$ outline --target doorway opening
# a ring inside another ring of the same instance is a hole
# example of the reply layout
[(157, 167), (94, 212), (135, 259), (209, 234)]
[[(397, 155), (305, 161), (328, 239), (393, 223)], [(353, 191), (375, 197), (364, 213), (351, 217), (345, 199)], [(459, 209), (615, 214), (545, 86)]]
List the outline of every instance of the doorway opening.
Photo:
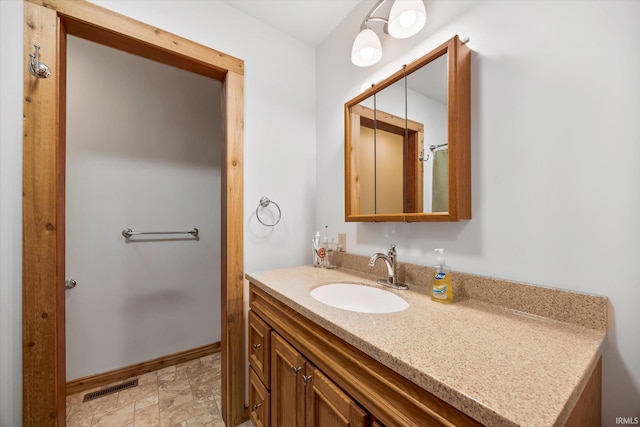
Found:
[(46, 79), (41, 79), (29, 73), (27, 66), (24, 74), (23, 237), (23, 426), (65, 426), (66, 371), (65, 356), (65, 226), (66, 63), (67, 35), (71, 35), (216, 79), (222, 83), (221, 110), (223, 132), (221, 162), (221, 323), (222, 415), (228, 425), (238, 424), (247, 418), (244, 402), (243, 286), (242, 155), (243, 129), (243, 61), (87, 2), (47, 1), (44, 6), (36, 0), (27, 0), (25, 4), (24, 50), (29, 53), (37, 43), (40, 47), (40, 60), (48, 66), (52, 74)]

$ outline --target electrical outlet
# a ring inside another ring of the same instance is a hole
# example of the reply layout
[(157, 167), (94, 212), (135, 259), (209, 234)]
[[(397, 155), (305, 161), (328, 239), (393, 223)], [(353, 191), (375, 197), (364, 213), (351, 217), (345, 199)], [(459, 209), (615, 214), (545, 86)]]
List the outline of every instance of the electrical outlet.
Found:
[(341, 248), (341, 251), (346, 252), (346, 233), (339, 233), (338, 236), (338, 244)]

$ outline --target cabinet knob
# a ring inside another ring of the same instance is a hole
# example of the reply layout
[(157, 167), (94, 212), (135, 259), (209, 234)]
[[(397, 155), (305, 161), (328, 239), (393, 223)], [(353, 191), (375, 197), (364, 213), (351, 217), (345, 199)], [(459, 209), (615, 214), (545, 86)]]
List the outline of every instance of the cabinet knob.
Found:
[(256, 350), (261, 347), (261, 344), (259, 343), (254, 343), (253, 345), (252, 343), (252, 347), (255, 351)]
[(261, 403), (257, 403), (252, 406), (252, 407), (254, 411), (258, 410), (262, 405)]
[(302, 367), (292, 367), (292, 369), (291, 370), (293, 375), (297, 375), (302, 369)]
[(310, 380), (312, 379), (312, 375), (307, 375), (309, 376), (303, 375), (302, 377), (302, 381), (304, 385), (307, 385)]

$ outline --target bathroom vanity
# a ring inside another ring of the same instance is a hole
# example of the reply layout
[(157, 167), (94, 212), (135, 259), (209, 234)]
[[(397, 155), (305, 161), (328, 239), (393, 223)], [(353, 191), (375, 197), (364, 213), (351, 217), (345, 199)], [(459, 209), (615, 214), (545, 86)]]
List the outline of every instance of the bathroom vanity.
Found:
[[(339, 309), (319, 302), (310, 296), (310, 291), (324, 284), (349, 282), (378, 287), (375, 276), (348, 269), (329, 270), (304, 266), (246, 275), (250, 285), (249, 339), (250, 385), (250, 416), (255, 426), (386, 426), (567, 425), (600, 425), (600, 353), (606, 330), (599, 327), (589, 327), (535, 316), (468, 298), (446, 306), (429, 300), (426, 287), (414, 284), (406, 291), (391, 291), (407, 301), (409, 308), (394, 313), (372, 314)], [(604, 298), (591, 307), (601, 308)], [(540, 288), (544, 291), (565, 292)]]

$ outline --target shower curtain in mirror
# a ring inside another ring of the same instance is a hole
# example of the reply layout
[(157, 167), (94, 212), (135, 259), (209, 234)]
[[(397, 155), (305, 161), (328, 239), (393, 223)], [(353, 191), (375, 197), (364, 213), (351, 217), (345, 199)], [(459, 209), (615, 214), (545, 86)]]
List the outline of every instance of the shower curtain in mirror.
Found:
[(432, 212), (447, 212), (449, 204), (448, 195), (448, 148), (435, 150), (434, 157), (433, 173), (432, 196)]

